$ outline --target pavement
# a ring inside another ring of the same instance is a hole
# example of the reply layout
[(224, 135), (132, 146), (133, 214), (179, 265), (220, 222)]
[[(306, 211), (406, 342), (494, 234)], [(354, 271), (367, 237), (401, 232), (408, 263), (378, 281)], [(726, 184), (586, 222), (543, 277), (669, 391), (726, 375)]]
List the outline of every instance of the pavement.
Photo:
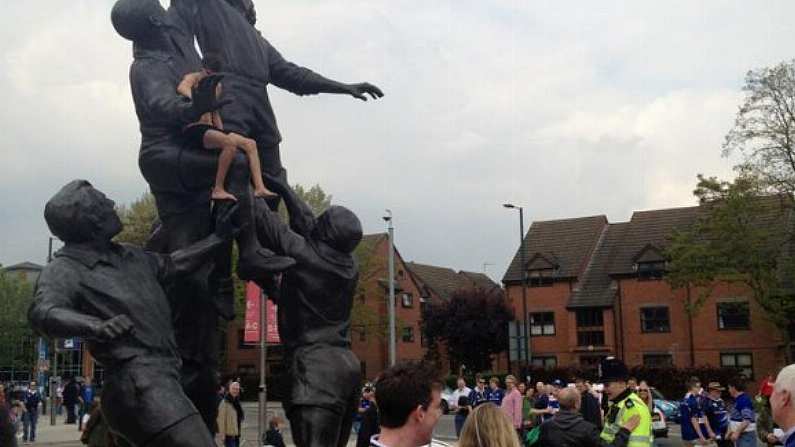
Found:
[[(36, 443), (26, 445), (49, 447), (78, 447), (82, 446), (79, 440), (80, 435), (76, 425), (67, 425), (63, 423), (65, 416), (59, 416), (56, 425), (50, 425), (50, 415), (40, 415)], [(243, 432), (241, 442), (241, 447), (259, 447), (256, 441), (258, 428), (257, 423), (258, 407), (256, 402), (243, 402), (246, 419), (243, 423)], [(455, 445), (456, 440), (453, 417), (452, 415), (445, 415), (440, 420), (434, 432), (434, 440), (433, 447), (449, 445)], [(668, 438), (656, 440), (656, 447), (673, 447), (682, 445), (679, 425), (671, 425)], [(268, 409), (269, 417), (278, 415), (284, 418), (284, 412), (279, 402), (268, 402)], [(293, 446), (288, 423), (282, 430), (286, 445)], [(347, 446), (351, 447), (355, 446), (355, 435), (353, 433)], [(24, 446), (19, 438), (19, 446)]]

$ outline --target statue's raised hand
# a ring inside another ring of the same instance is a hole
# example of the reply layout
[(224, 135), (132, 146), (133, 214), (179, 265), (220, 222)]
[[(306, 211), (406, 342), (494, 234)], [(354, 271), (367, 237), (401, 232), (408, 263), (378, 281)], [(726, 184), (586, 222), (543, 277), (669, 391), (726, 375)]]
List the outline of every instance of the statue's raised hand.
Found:
[(217, 74), (213, 74), (202, 78), (196, 86), (192, 90), (193, 113), (198, 117), (205, 113), (214, 111), (219, 109), (225, 105), (231, 103), (232, 99), (219, 100), (217, 93), (217, 87), (223, 78), (223, 75)]
[(366, 95), (370, 95), (371, 99), (376, 99), (380, 98), (384, 96), (383, 92), (376, 86), (369, 83), (360, 83), (356, 84), (347, 84), (346, 89), (347, 93), (356, 98), (365, 101), (369, 100)]

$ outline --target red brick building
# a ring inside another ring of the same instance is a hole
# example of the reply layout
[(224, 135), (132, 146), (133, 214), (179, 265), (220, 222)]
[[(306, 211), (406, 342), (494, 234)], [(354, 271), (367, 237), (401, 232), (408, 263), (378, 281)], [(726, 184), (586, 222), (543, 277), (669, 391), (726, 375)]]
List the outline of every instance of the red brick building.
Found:
[(776, 328), (769, 322), (748, 291), (738, 286), (718, 284), (712, 294), (692, 316), (685, 311), (686, 305), (698, 296), (699, 290), (672, 290), (664, 279), (666, 263), (663, 253), (673, 229), (689, 226), (701, 211), (700, 207), (635, 212), (629, 222), (609, 223), (605, 216), (598, 216), (538, 222), (532, 224), (525, 238), (525, 267), (518, 250), (502, 281), (518, 318), (522, 316), (521, 271), (525, 268), (528, 275), (527, 296), (531, 338), (530, 343), (531, 361), (534, 365), (547, 367), (573, 365), (594, 366), (608, 354), (624, 359), (629, 365), (728, 366), (741, 368), (752, 378), (763, 377), (783, 364), (786, 349)]
[[(389, 243), (387, 233), (365, 235), (356, 253), (360, 268), (359, 286), (354, 301), (354, 312), (351, 329), (352, 348), (362, 362), (362, 375), (368, 379), (373, 379), (388, 366), (388, 315), (387, 310), (388, 292), (388, 265)], [(421, 325), (421, 310), (422, 298), (417, 283), (409, 273), (400, 251), (396, 247), (395, 256), (396, 356), (397, 360), (419, 360), (423, 358), (426, 349), (422, 346)]]

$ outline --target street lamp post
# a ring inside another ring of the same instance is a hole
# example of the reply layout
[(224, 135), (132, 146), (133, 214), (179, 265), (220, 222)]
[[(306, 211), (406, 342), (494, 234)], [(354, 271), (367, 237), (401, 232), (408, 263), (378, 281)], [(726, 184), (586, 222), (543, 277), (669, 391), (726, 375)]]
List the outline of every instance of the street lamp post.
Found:
[(389, 365), (392, 366), (396, 363), (396, 344), (395, 311), (394, 256), (394, 230), (392, 222), (392, 212), (388, 208), (386, 211), (387, 215), (382, 218), (388, 223), (388, 241), (389, 245), (388, 266), (389, 295), (388, 300), (389, 336)]
[(527, 269), (525, 257), (525, 240), (523, 216), (523, 207), (508, 203), (502, 205), (509, 209), (519, 209), (520, 239), (520, 253), (521, 275), (522, 306), (523, 314), (523, 337), (525, 342), (523, 352), (525, 364), (525, 368), (528, 368), (530, 363), (530, 341), (528, 332), (529, 324), (528, 320), (527, 299), (526, 289), (527, 283)]
[[(57, 388), (58, 384), (57, 379), (57, 339), (53, 337), (52, 344), (52, 362), (50, 366), (49, 395), (50, 415), (50, 425), (52, 426), (56, 425), (56, 412)], [(49, 264), (52, 260), (54, 238), (49, 236), (47, 264)]]
[(258, 442), (262, 442), (264, 432), (265, 433), (268, 421), (267, 408), (267, 391), (266, 370), (267, 364), (266, 360), (267, 352), (267, 313), (268, 299), (263, 291), (260, 291), (260, 317), (259, 331), (260, 343), (260, 375), (258, 408), (259, 412), (258, 423)]

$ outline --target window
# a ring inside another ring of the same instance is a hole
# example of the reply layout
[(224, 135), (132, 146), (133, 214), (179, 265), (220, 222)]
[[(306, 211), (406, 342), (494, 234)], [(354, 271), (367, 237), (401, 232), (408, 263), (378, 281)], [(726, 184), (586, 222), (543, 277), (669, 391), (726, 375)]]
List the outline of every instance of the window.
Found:
[(750, 311), (748, 302), (726, 302), (717, 304), (717, 308), (718, 326), (719, 330), (746, 330), (750, 329)]
[(398, 280), (399, 279), (403, 279), (404, 277), (404, 271), (401, 269), (399, 269), (397, 273)]
[(576, 318), (578, 327), (603, 327), (603, 313), (602, 309), (581, 309), (576, 311)]
[(403, 342), (409, 343), (413, 343), (414, 341), (414, 334), (413, 327), (408, 327), (408, 326), (403, 328), (402, 339)]
[(532, 360), (531, 362), (534, 367), (542, 368), (547, 369), (552, 369), (557, 367), (557, 358), (554, 356), (532, 356)]
[(672, 355), (668, 354), (643, 354), (643, 366), (651, 368), (657, 368), (670, 367), (674, 366), (673, 361)]
[(555, 336), (554, 312), (544, 312), (542, 313), (530, 313), (530, 325), (531, 329), (530, 334), (533, 336)]
[(640, 309), (641, 327), (641, 331), (644, 333), (659, 333), (670, 332), (670, 327), (669, 308), (665, 306), (658, 306), (656, 307), (645, 307)]
[(402, 306), (405, 308), (409, 308), (413, 307), (413, 295), (410, 293), (402, 293), (401, 298)]
[(538, 270), (532, 270), (527, 273), (528, 274), (527, 283), (529, 287), (549, 287), (553, 285), (554, 280), (551, 275), (552, 275), (553, 269), (542, 269)]
[(600, 330), (596, 331), (587, 331), (577, 331), (577, 338), (578, 346), (582, 347), (585, 346), (604, 346), (604, 332)]
[(663, 278), (665, 270), (665, 261), (656, 261), (654, 262), (641, 262), (637, 263), (637, 272), (639, 280), (659, 280)]
[(576, 311), (577, 333), (577, 346), (581, 347), (594, 346), (604, 346), (603, 317), (603, 313), (602, 309), (596, 308), (582, 309)]
[(753, 358), (751, 353), (722, 353), (721, 355), (720, 362), (722, 367), (735, 368), (739, 370), (743, 376), (750, 380), (754, 380), (753, 373)]

